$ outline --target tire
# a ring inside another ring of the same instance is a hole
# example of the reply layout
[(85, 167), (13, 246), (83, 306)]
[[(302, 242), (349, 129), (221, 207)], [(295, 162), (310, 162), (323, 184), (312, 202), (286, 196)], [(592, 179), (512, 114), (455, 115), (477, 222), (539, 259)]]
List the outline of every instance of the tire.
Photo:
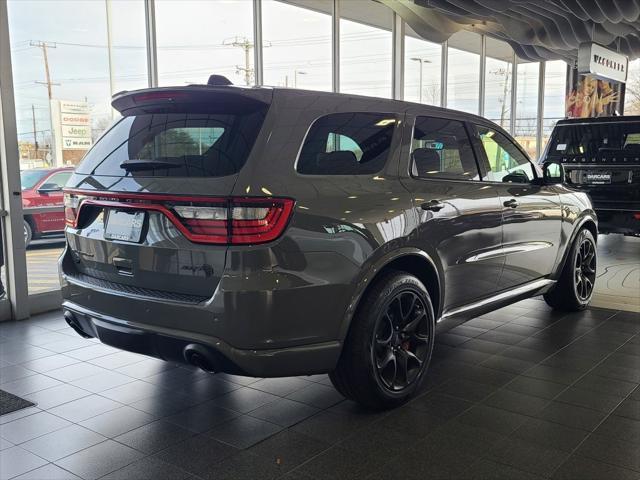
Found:
[(27, 247), (28, 247), (31, 242), (33, 238), (33, 232), (32, 228), (30, 224), (27, 220), (23, 220), (24, 230), (25, 249)]
[(583, 228), (578, 233), (572, 245), (564, 266), (556, 285), (548, 292), (543, 295), (547, 304), (556, 310), (567, 311), (580, 311), (587, 307), (593, 295), (596, 274), (597, 260), (597, 254), (596, 243), (593, 235), (588, 229)]
[(364, 296), (354, 317), (336, 369), (328, 375), (336, 389), (346, 397), (369, 409), (382, 410), (396, 407), (408, 401), (419, 388), (429, 364), (433, 350), (435, 331), (435, 314), (429, 293), (421, 281), (411, 274), (393, 271), (380, 278)]

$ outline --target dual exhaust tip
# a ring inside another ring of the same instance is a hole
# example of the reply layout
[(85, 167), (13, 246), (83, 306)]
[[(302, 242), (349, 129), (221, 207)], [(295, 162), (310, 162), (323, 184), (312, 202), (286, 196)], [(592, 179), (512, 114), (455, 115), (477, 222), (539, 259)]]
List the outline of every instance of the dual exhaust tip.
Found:
[(63, 315), (66, 322), (77, 334), (84, 338), (93, 338), (93, 336), (88, 334), (84, 332), (74, 314), (67, 310)]
[(186, 362), (208, 373), (216, 373), (217, 369), (215, 367), (215, 360), (209, 351), (201, 345), (197, 344), (189, 344), (184, 349), (183, 354)]

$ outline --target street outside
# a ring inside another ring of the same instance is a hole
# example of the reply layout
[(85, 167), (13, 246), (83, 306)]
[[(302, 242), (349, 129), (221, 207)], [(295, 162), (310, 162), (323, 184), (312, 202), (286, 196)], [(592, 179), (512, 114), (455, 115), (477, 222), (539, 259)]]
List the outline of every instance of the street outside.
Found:
[(56, 290), (60, 287), (57, 268), (57, 261), (64, 248), (64, 244), (61, 238), (45, 240), (37, 240), (32, 243), (27, 250), (26, 255), (27, 261), (28, 283), (29, 293), (33, 294), (47, 291)]

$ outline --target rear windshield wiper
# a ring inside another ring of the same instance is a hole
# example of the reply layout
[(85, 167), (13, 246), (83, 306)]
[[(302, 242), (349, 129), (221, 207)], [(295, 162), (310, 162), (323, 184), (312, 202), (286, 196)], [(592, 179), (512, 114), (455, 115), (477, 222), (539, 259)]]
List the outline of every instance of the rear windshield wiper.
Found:
[(120, 167), (128, 171), (150, 170), (153, 169), (176, 168), (183, 167), (183, 164), (159, 160), (155, 160), (136, 159), (132, 160), (126, 160), (120, 163)]

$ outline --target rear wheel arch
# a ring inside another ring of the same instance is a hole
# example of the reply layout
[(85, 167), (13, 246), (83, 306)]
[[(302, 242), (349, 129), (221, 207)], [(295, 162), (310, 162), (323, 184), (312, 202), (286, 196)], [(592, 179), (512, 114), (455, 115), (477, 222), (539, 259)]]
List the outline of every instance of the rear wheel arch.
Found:
[[(596, 223), (592, 220), (591, 219), (587, 219), (579, 228), (587, 228), (592, 234), (597, 243), (597, 241), (598, 231)], [(574, 238), (575, 240), (575, 235)]]
[(576, 225), (573, 230), (569, 239), (566, 244), (560, 261), (557, 266), (552, 278), (557, 279), (563, 270), (572, 247), (579, 232), (583, 229), (588, 229), (592, 234), (597, 244), (598, 230), (596, 220), (591, 215), (587, 215), (580, 221)]
[(441, 280), (442, 275), (435, 260), (424, 251), (418, 249), (408, 248), (400, 251), (391, 256), (378, 261), (363, 277), (363, 282), (366, 282), (365, 287), (357, 290), (349, 305), (348, 311), (340, 333), (340, 341), (344, 340), (349, 330), (353, 317), (361, 305), (362, 300), (375, 284), (377, 280), (391, 271), (405, 272), (415, 276), (424, 284), (431, 297), (436, 319), (441, 316), (444, 296), (444, 286)]

